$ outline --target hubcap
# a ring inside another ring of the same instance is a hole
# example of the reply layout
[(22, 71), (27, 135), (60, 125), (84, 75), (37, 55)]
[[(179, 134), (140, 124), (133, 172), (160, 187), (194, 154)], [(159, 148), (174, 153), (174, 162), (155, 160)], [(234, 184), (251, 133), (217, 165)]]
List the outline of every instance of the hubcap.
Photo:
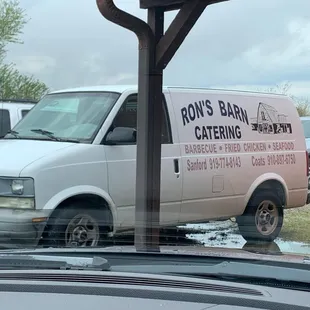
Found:
[(255, 220), (256, 226), (258, 230), (262, 235), (266, 235), (267, 236), (273, 233), (275, 230), (278, 224), (279, 218), (279, 212), (277, 206), (272, 202), (268, 200), (261, 202), (257, 209), (255, 217)]
[(65, 232), (65, 243), (67, 246), (82, 247), (91, 246), (95, 246), (98, 244), (100, 236), (99, 229), (99, 225), (98, 227), (97, 221), (90, 216), (86, 214), (79, 214), (73, 218), (69, 223)]

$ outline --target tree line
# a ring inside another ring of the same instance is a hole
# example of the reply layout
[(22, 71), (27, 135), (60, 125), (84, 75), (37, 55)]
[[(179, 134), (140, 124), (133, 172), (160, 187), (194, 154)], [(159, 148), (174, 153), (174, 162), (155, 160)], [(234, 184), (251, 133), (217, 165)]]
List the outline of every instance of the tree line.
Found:
[(1, 0), (0, 3), (0, 99), (21, 99), (38, 100), (47, 93), (49, 89), (45, 83), (37, 79), (33, 76), (27, 75), (20, 73), (15, 64), (6, 62), (6, 58), (8, 50), (8, 46), (11, 44), (23, 44), (23, 42), (20, 38), (24, 27), (29, 20), (25, 11), (21, 8), (20, 3), (16, 0)]
[(310, 114), (310, 103), (309, 98), (305, 97), (292, 95), (290, 91), (292, 84), (289, 82), (284, 82), (286, 83), (279, 84), (264, 90), (265, 92), (276, 93), (286, 95), (292, 98), (292, 99), (295, 103), (298, 112), (300, 116), (309, 116)]

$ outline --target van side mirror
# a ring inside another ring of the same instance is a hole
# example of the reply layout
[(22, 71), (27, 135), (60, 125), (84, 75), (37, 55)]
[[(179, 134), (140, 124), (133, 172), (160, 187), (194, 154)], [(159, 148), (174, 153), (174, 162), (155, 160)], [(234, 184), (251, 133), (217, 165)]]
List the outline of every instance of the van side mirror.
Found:
[(117, 127), (110, 131), (107, 135), (104, 144), (109, 145), (129, 144), (133, 144), (136, 143), (136, 131), (134, 128), (124, 127)]

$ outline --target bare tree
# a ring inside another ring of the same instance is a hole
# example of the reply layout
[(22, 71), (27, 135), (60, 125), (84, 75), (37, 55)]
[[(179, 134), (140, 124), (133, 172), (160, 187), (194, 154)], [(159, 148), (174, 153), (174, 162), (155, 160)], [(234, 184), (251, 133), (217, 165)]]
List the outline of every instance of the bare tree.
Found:
[(267, 89), (266, 92), (282, 94), (289, 96), (292, 98), (296, 105), (297, 110), (300, 116), (309, 116), (310, 114), (310, 102), (308, 98), (306, 97), (295, 96), (290, 93), (290, 88), (291, 90), (292, 84), (289, 82), (283, 82), (285, 83), (274, 85), (276, 86)]

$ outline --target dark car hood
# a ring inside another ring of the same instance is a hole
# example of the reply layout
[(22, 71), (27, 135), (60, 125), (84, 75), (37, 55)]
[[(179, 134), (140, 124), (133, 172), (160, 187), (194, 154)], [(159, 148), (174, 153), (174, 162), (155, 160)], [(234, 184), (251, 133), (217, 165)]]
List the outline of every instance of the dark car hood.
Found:
[[(182, 247), (178, 246), (160, 246), (160, 253), (165, 254), (188, 255), (194, 255), (214, 257), (225, 258), (225, 257), (233, 259), (233, 258), (240, 259), (255, 259), (260, 260), (275, 261), (303, 263), (310, 262), (305, 255), (299, 254), (284, 253), (279, 251), (273, 251), (272, 249), (267, 252), (268, 249), (260, 249), (256, 247), (250, 247), (246, 249), (235, 249), (216, 247), (186, 246)], [(109, 247), (102, 249), (103, 253), (105, 251), (110, 252), (112, 251), (117, 252), (136, 252), (135, 247), (131, 246), (115, 246), (113, 247)]]
[[(297, 263), (310, 263), (310, 258), (302, 254), (296, 254), (286, 253), (265, 249), (260, 250), (260, 249), (256, 247), (245, 249), (236, 249), (211, 247), (191, 246), (160, 246), (160, 254), (190, 255), (197, 255), (201, 256), (234, 259), (256, 260), (275, 261)], [(102, 252), (103, 256), (105, 252), (114, 253), (133, 253), (137, 252), (135, 246), (110, 246), (112, 247), (98, 248), (48, 248), (24, 249), (4, 250), (0, 250), (0, 254), (19, 254), (17, 253), (26, 254), (57, 254), (74, 253), (77, 255), (89, 254), (91, 253), (98, 254)]]

